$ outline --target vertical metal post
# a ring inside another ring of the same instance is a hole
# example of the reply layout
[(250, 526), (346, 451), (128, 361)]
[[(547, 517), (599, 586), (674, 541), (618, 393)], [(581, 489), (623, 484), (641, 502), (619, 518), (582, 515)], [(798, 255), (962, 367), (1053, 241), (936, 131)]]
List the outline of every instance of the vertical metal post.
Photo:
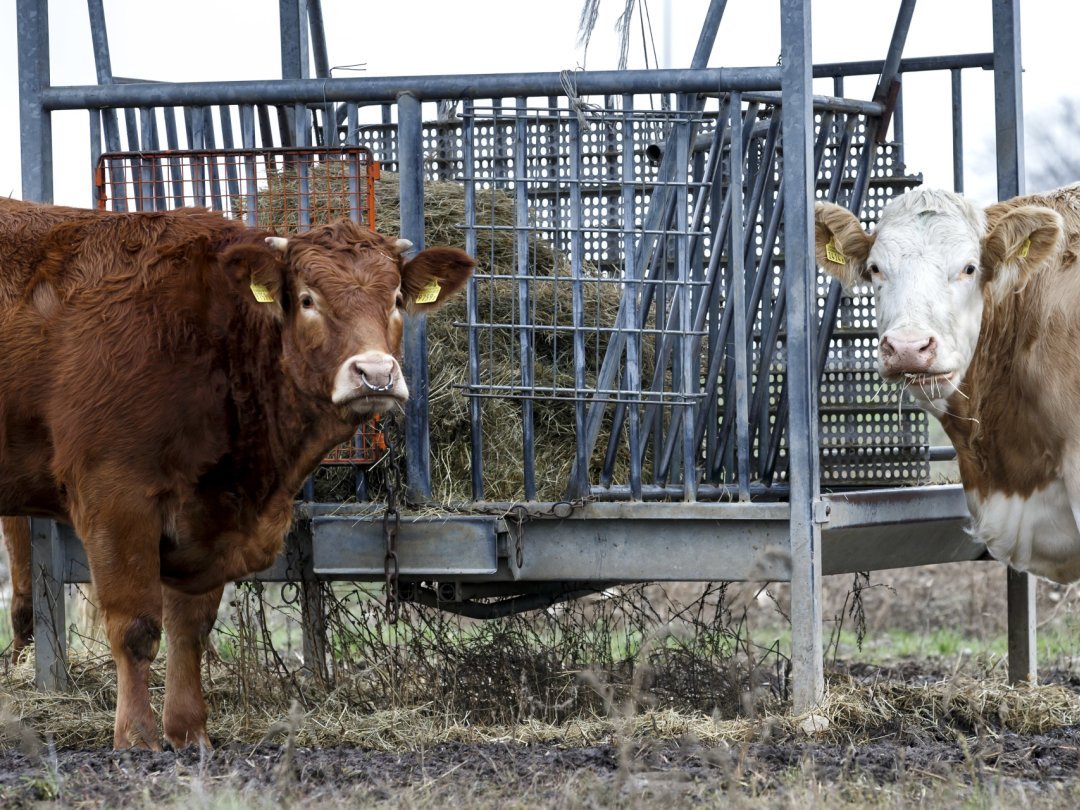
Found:
[[(749, 398), (748, 387), (749, 371), (746, 296), (744, 212), (743, 141), (742, 96), (738, 93), (732, 93), (730, 107), (731, 146), (729, 152), (729, 189), (731, 216), (728, 253), (732, 279), (730, 306), (734, 309), (733, 313), (736, 417), (736, 464), (739, 501), (749, 502)], [(726, 396), (730, 396), (730, 383)]]
[(325, 607), (320, 583), (313, 571), (312, 527), (310, 518), (298, 518), (285, 541), (298, 562), (301, 594), (302, 642), (305, 669), (321, 684), (325, 685), (330, 681), (327, 666), (328, 649)]
[[(998, 199), (1003, 200), (1025, 193), (1025, 185), (1019, 0), (993, 0), (994, 79)], [(1008, 667), (1010, 682), (1034, 681), (1037, 667), (1036, 636), (1035, 579), (1030, 575), (1008, 569), (1007, 574), (1008, 632)]]
[[(466, 252), (473, 256), (477, 256), (478, 240), (476, 216), (476, 196), (477, 166), (475, 150), (476, 125), (473, 99), (463, 99), (462, 134)], [(483, 464), (482, 397), (472, 395), (469, 399), (472, 496), (474, 500), (484, 500)], [(476, 278), (472, 276), (466, 290), (466, 303), (468, 318), (469, 383), (475, 392), (480, 384), (480, 336), (478, 327), (479, 317)]]
[(16, 13), (17, 23), (21, 145), (21, 189), (24, 200), (52, 203), (53, 195), (52, 132), (50, 115), (42, 106), (40, 92), (50, 85), (48, 13), (48, 0), (17, 0)]
[(784, 153), (785, 282), (788, 304), (786, 314), (787, 344), (787, 378), (790, 404), (788, 428), (790, 507), (792, 658), (794, 669), (794, 710), (805, 712), (822, 701), (824, 690), (822, 625), (820, 527), (815, 521), (815, 506), (819, 497), (817, 397), (813, 339), (817, 322), (815, 286), (816, 272), (813, 246), (813, 133), (811, 27), (810, 3), (803, 0), (781, 0), (782, 82), (782, 133)]
[(282, 79), (298, 79), (307, 77), (307, 38), (305, 34), (306, 18), (306, 0), (279, 0), (280, 43), (282, 74)]
[(628, 156), (631, 152), (627, 147), (634, 142), (634, 126), (632, 116), (635, 98), (627, 93), (622, 99), (621, 139), (624, 146), (621, 174), (621, 198), (623, 229), (623, 262), (622, 277), (628, 291), (624, 299), (627, 303), (627, 321), (631, 327), (624, 339), (626, 355), (624, 377), (629, 415), (628, 439), (630, 455), (629, 481), (632, 498), (639, 501), (642, 497), (641, 427), (640, 407), (637, 401), (641, 387), (641, 333), (635, 326), (641, 321), (638, 306), (641, 289), (641, 281), (634, 258), (635, 239), (632, 226), (635, 216), (635, 164)]
[[(528, 138), (527, 101), (525, 97), (518, 97), (514, 121), (513, 166), (515, 213), (518, 225), (515, 231), (515, 254), (518, 354), (521, 387), (527, 393), (531, 393), (535, 386), (534, 362), (535, 328), (530, 300), (530, 276), (534, 272), (530, 265), (528, 218)], [(537, 496), (535, 472), (535, 437), (534, 404), (530, 396), (525, 396), (521, 402), (523, 485), (525, 500), (534, 500)], [(574, 483), (581, 474), (575, 469), (572, 473), (570, 491), (576, 489)]]
[(65, 604), (62, 545), (54, 521), (43, 518), (31, 518), (31, 551), (32, 597), (34, 616), (35, 662), (35, 684), (38, 689), (52, 691), (66, 691), (68, 687), (66, 663)]
[(998, 198), (1003, 200), (1025, 193), (1022, 92), (1022, 77), (1019, 0), (993, 0), (994, 86)]
[[(432, 494), (430, 476), (430, 441), (427, 416), (428, 395), (426, 315), (406, 316), (403, 341), (404, 372), (411, 395), (405, 407), (406, 421), (405, 441), (408, 497), (412, 500), (429, 500)], [(400, 235), (412, 242), (417, 251), (424, 249), (424, 177), (422, 131), (422, 105), (416, 97), (406, 93), (398, 97), (398, 155), (400, 178)]]
[(567, 491), (568, 496), (578, 498), (586, 496), (589, 490), (589, 472), (588, 455), (582, 439), (585, 434), (586, 407), (583, 398), (586, 386), (585, 303), (583, 280), (583, 268), (585, 257), (584, 219), (582, 198), (583, 162), (580, 118), (571, 115), (568, 122), (569, 126), (568, 139), (570, 171), (570, 220), (573, 345), (575, 391), (574, 416), (576, 443), (575, 477), (571, 481)]
[(953, 164), (953, 190), (958, 193), (963, 193), (964, 189), (963, 140), (962, 91), (962, 70), (954, 67), (951, 71), (952, 144)]

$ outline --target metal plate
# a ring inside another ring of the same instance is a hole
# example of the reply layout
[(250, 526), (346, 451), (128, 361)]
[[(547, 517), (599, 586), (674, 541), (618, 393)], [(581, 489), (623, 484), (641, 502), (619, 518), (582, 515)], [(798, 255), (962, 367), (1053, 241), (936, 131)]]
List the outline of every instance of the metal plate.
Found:
[[(470, 517), (456, 516), (452, 519), (432, 518), (402, 518), (397, 535), (397, 549), (400, 575), (429, 576), (492, 574), (498, 570), (497, 537), (498, 518), (483, 516)], [(385, 544), (381, 517), (376, 519), (345, 516), (315, 517), (312, 522), (314, 572), (322, 576), (382, 576), (384, 569)]]

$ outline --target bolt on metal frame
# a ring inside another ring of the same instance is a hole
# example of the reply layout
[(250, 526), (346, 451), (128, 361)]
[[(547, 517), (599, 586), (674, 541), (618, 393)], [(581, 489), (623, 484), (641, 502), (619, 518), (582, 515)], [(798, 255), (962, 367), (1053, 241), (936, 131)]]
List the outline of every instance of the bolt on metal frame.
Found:
[[(818, 381), (837, 359), (834, 325), (842, 304), (838, 285), (819, 290), (813, 256), (812, 209), (816, 196), (846, 200), (855, 211), (865, 204), (888, 110), (903, 129), (897, 79), (906, 70), (950, 70), (955, 106), (959, 106), (961, 69), (995, 67), (1000, 194), (1018, 193), (1022, 175), (1018, 0), (993, 1), (995, 53), (926, 60), (900, 59), (914, 0), (902, 2), (888, 54), (882, 63), (812, 66), (809, 2), (781, 0), (781, 68), (705, 68), (725, 3), (712, 2), (691, 69), (331, 80), (320, 35), (313, 45), (318, 80), (307, 79), (305, 16), (313, 32), (322, 29), (317, 0), (281, 0), (283, 79), (275, 82), (156, 83), (116, 81), (110, 74), (101, 0), (89, 0), (100, 83), (85, 87), (50, 86), (46, 0), (17, 0), (24, 198), (51, 200), (51, 112), (87, 109), (94, 157), (123, 150), (158, 150), (163, 129), (168, 149), (232, 149), (237, 128), (241, 146), (305, 146), (378, 137), (377, 155), (401, 174), (401, 235), (423, 247), (425, 181), (435, 170), (425, 143), (424, 105), (460, 99), (462, 144), (444, 156), (465, 187), (465, 242), (475, 253), (487, 226), (476, 220), (477, 199), (500, 189), (513, 197), (516, 210), (515, 322), (484, 320), (481, 272), (468, 300), (469, 378), (464, 382), (474, 426), (480, 424), (485, 397), (510, 395), (521, 401), (524, 502), (537, 497), (534, 402), (566, 398), (579, 439), (565, 497), (609, 499), (568, 511), (527, 503), (528, 551), (517, 560), (507, 547), (521, 541), (520, 526), (499, 518), (402, 524), (404, 574), (457, 582), (454, 593), (513, 594), (641, 579), (784, 579), (792, 581), (796, 710), (816, 704), (822, 690), (821, 574), (976, 557), (959, 530), (965, 511), (958, 487), (870, 490), (823, 495)], [(305, 571), (323, 579), (371, 577), (364, 562), (373, 552), (370, 522), (337, 518), (310, 504), (301, 508), (298, 532), (310, 550)], [(425, 327), (421, 319), (407, 328), (406, 367), (417, 393), (407, 414), (408, 486), (414, 499), (431, 496), (427, 427)], [(35, 586), (43, 607), (72, 573), (73, 537), (35, 523)], [(1031, 579), (1010, 575), (1010, 674), (1022, 678), (1035, 670)], [(484, 377), (483, 341), (500, 328), (514, 333), (519, 382), (494, 384)], [(544, 385), (535, 377), (535, 339), (545, 333), (572, 357), (573, 383)], [(529, 296), (543, 280), (570, 286), (569, 322), (536, 324)], [(535, 233), (551, 235), (570, 265), (568, 275), (544, 274), (528, 264)], [(589, 294), (607, 285), (622, 292), (613, 323), (588, 322)], [(589, 129), (621, 146), (621, 156), (590, 178)], [(843, 77), (864, 72), (881, 77), (871, 102), (843, 99)], [(539, 174), (530, 139), (545, 127), (564, 150)], [(490, 159), (478, 138), (485, 130), (507, 132), (503, 172), (479, 164)], [(484, 507), (483, 433), (474, 429), (471, 481), (477, 504)], [(621, 224), (608, 228), (586, 221), (589, 194), (602, 199), (606, 182), (614, 185), (605, 213)], [(56, 685), (58, 661), (39, 642), (40, 682)], [(626, 484), (615, 483), (614, 460), (624, 434), (631, 453)], [(597, 481), (588, 469), (604, 423), (611, 425)], [(639, 100), (652, 93), (675, 98), (672, 112), (655, 113)], [(814, 97), (811, 78), (833, 76), (836, 97)], [(41, 611), (39, 640), (56, 637), (56, 611)], [(460, 529), (460, 544), (441, 554), (449, 523)], [(655, 126), (664, 137), (642, 144), (639, 127)], [(962, 185), (962, 153), (954, 140), (955, 179)], [(529, 220), (546, 210), (554, 218), (545, 230)], [(919, 523), (922, 539), (904, 530), (903, 522)], [(364, 124), (371, 111), (381, 111), (381, 125)], [(643, 339), (655, 350), (647, 368)], [(285, 576), (284, 563), (264, 578)]]

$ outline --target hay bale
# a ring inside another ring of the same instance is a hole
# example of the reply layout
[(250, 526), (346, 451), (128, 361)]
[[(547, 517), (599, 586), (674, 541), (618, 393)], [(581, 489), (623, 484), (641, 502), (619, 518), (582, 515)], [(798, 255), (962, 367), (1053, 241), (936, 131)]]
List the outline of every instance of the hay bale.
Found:
[[(479, 323), (486, 324), (481, 339), (480, 381), (493, 395), (481, 398), (485, 499), (510, 502), (524, 498), (522, 450), (522, 403), (528, 397), (534, 412), (537, 487), (539, 500), (560, 499), (575, 459), (575, 391), (593, 388), (624, 290), (619, 278), (607, 277), (598, 267), (587, 265), (580, 280), (572, 280), (569, 256), (531, 231), (526, 237), (527, 255), (520, 255), (514, 196), (506, 191), (489, 189), (476, 192), (475, 221), (484, 225), (477, 232), (476, 294)], [(471, 500), (470, 404), (460, 388), (469, 382), (469, 354), (466, 299), (461, 295), (429, 319), (429, 390), (433, 487), (437, 501), (449, 503)], [(425, 244), (465, 247), (465, 194), (463, 185), (449, 182), (425, 183)], [(330, 161), (311, 168), (308, 179), (312, 223), (348, 217), (347, 180), (340, 167)], [(259, 225), (285, 232), (296, 228), (295, 198), (297, 182), (294, 172), (270, 172), (267, 187), (259, 192)], [(376, 228), (390, 236), (396, 235), (400, 220), (398, 175), (384, 171), (376, 184)], [(573, 304), (576, 284), (585, 304), (584, 323), (588, 325), (584, 387), (576, 386), (573, 335)], [(352, 489), (351, 469), (338, 467), (318, 473), (316, 497), (321, 500), (349, 500)], [(521, 308), (525, 289), (529, 328), (524, 331), (531, 356), (535, 392), (521, 388)], [(616, 479), (625, 482), (630, 459), (624, 447), (617, 462)], [(527, 285), (518, 280), (518, 263), (527, 268)], [(642, 363), (648, 374), (648, 355)], [(605, 433), (597, 447), (604, 447)], [(373, 476), (377, 491), (379, 474)]]

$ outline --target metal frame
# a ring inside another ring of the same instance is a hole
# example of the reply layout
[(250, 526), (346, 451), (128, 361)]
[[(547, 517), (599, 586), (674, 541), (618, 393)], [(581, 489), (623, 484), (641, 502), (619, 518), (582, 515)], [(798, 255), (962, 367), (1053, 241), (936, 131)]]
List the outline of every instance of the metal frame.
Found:
[[(822, 318), (816, 306), (812, 222), (816, 168), (824, 142), (815, 140), (814, 113), (876, 115), (883, 138), (889, 113), (902, 129), (902, 110), (897, 81), (905, 70), (950, 69), (955, 106), (960, 106), (960, 69), (993, 65), (997, 79), (999, 194), (1010, 196), (1021, 188), (1022, 152), (1019, 52), (1019, 0), (993, 0), (995, 53), (925, 60), (900, 59), (914, 0), (903, 0), (886, 60), (879, 63), (812, 66), (809, 2), (781, 0), (783, 67), (705, 69), (725, 3), (713, 0), (690, 70), (614, 71), (574, 74), (575, 93), (631, 100), (635, 93), (681, 94), (683, 112), (698, 112), (701, 95), (727, 94), (727, 126), (731, 145), (745, 145), (754, 125), (742, 115), (744, 103), (779, 104), (784, 150), (783, 189), (776, 202), (784, 210), (787, 268), (775, 322), (786, 327), (786, 381), (775, 419), (786, 428), (786, 485), (762, 490), (750, 474), (754, 407), (743, 284), (731, 284), (733, 360), (724, 375), (736, 380), (731, 432), (732, 486), (712, 487), (686, 474), (680, 487), (646, 487), (634, 465), (624, 502), (592, 503), (573, 509), (557, 505), (473, 503), (473, 510), (497, 515), (402, 524), (401, 542), (418, 553), (411, 577), (446, 579), (451, 603), (468, 594), (536, 593), (539, 588), (565, 593), (603, 582), (666, 579), (778, 579), (791, 581), (796, 712), (815, 705), (823, 693), (820, 589), (822, 574), (980, 557), (981, 551), (960, 530), (967, 511), (958, 487), (821, 494), (817, 385), (840, 293), (830, 289)], [(128, 148), (156, 148), (160, 128), (172, 147), (181, 140), (177, 121), (155, 111), (165, 107), (184, 107), (188, 148), (215, 148), (215, 132), (231, 147), (233, 114), (239, 116), (243, 145), (305, 145), (346, 125), (348, 143), (356, 143), (359, 110), (382, 104), (384, 124), (397, 112), (396, 158), (402, 177), (402, 235), (422, 246), (424, 181), (423, 104), (465, 97), (467, 115), (475, 114), (474, 99), (511, 100), (520, 108), (530, 99), (565, 95), (565, 75), (543, 74), (331, 79), (327, 73), (318, 0), (280, 0), (283, 80), (272, 82), (157, 83), (112, 80), (100, 0), (90, 0), (100, 84), (86, 87), (52, 87), (48, 74), (47, 0), (17, 0), (24, 198), (49, 202), (52, 194), (50, 114), (56, 110), (88, 109), (96, 154), (117, 148), (123, 138), (116, 110), (124, 110)], [(318, 505), (304, 504), (283, 561), (259, 578), (274, 580), (300, 569), (302, 580), (374, 577), (370, 563), (373, 513), (320, 515)], [(61, 648), (47, 644), (62, 637), (55, 584), (79, 576), (73, 566), (79, 550), (70, 533), (34, 523), (35, 604), (50, 607), (38, 624), (39, 684), (57, 689), (62, 683)], [(658, 186), (642, 231), (647, 235), (672, 223), (683, 233), (691, 224), (685, 185), (666, 194), (677, 167), (695, 166), (694, 124), (676, 122), (661, 157)], [(422, 320), (408, 324), (405, 363), (418, 395), (410, 406), (408, 486), (414, 498), (430, 496), (425, 409), (425, 332)], [(686, 393), (695, 390), (690, 247), (680, 243), (672, 258), (681, 285), (673, 300), (672, 372)], [(1034, 674), (1034, 604), (1030, 578), (1010, 575), (1010, 675), (1020, 679)], [(878, 73), (878, 89), (870, 102), (812, 96), (811, 77), (833, 76), (836, 96), (842, 96), (844, 75)], [(729, 195), (726, 235), (735, 280), (741, 276), (748, 201), (740, 192)], [(696, 436), (688, 408), (670, 446), (675, 470), (696, 471)], [(577, 402), (574, 419), (588, 442), (576, 457), (579, 471), (596, 439), (603, 408)], [(617, 342), (638, 328), (642, 313), (632, 299), (620, 311)], [(868, 147), (852, 197), (856, 206), (865, 189), (874, 150)], [(574, 473), (568, 493), (576, 497), (592, 492), (585, 473)], [(449, 525), (462, 530), (452, 553), (438, 550)], [(631, 379), (640, 360), (632, 338), (623, 349)], [(631, 436), (648, 430), (633, 407), (625, 414)], [(307, 47), (313, 47), (319, 80), (307, 79)], [(582, 245), (572, 244), (570, 254), (579, 286)], [(732, 179), (745, 171), (741, 157), (725, 164)], [(962, 151), (954, 144), (956, 183), (962, 185)], [(468, 570), (450, 570), (446, 558), (473, 560)], [(320, 609), (315, 598), (303, 600), (309, 618)], [(482, 499), (482, 477), (474, 470), (473, 491)], [(773, 438), (768, 449), (774, 465), (781, 439)], [(351, 552), (327, 564), (329, 548)], [(609, 368), (599, 380), (612, 387), (617, 375)], [(477, 318), (476, 295), (469, 294), (470, 321)], [(674, 494), (682, 503), (643, 503)], [(474, 203), (477, 190), (466, 182), (466, 199)], [(583, 348), (575, 337), (573, 355), (580, 363)], [(625, 250), (643, 250), (626, 235)], [(631, 201), (623, 197), (623, 214), (631, 213)], [(305, 16), (316, 42), (305, 36)], [(308, 126), (317, 112), (323, 125)], [(476, 232), (466, 234), (475, 249)]]

